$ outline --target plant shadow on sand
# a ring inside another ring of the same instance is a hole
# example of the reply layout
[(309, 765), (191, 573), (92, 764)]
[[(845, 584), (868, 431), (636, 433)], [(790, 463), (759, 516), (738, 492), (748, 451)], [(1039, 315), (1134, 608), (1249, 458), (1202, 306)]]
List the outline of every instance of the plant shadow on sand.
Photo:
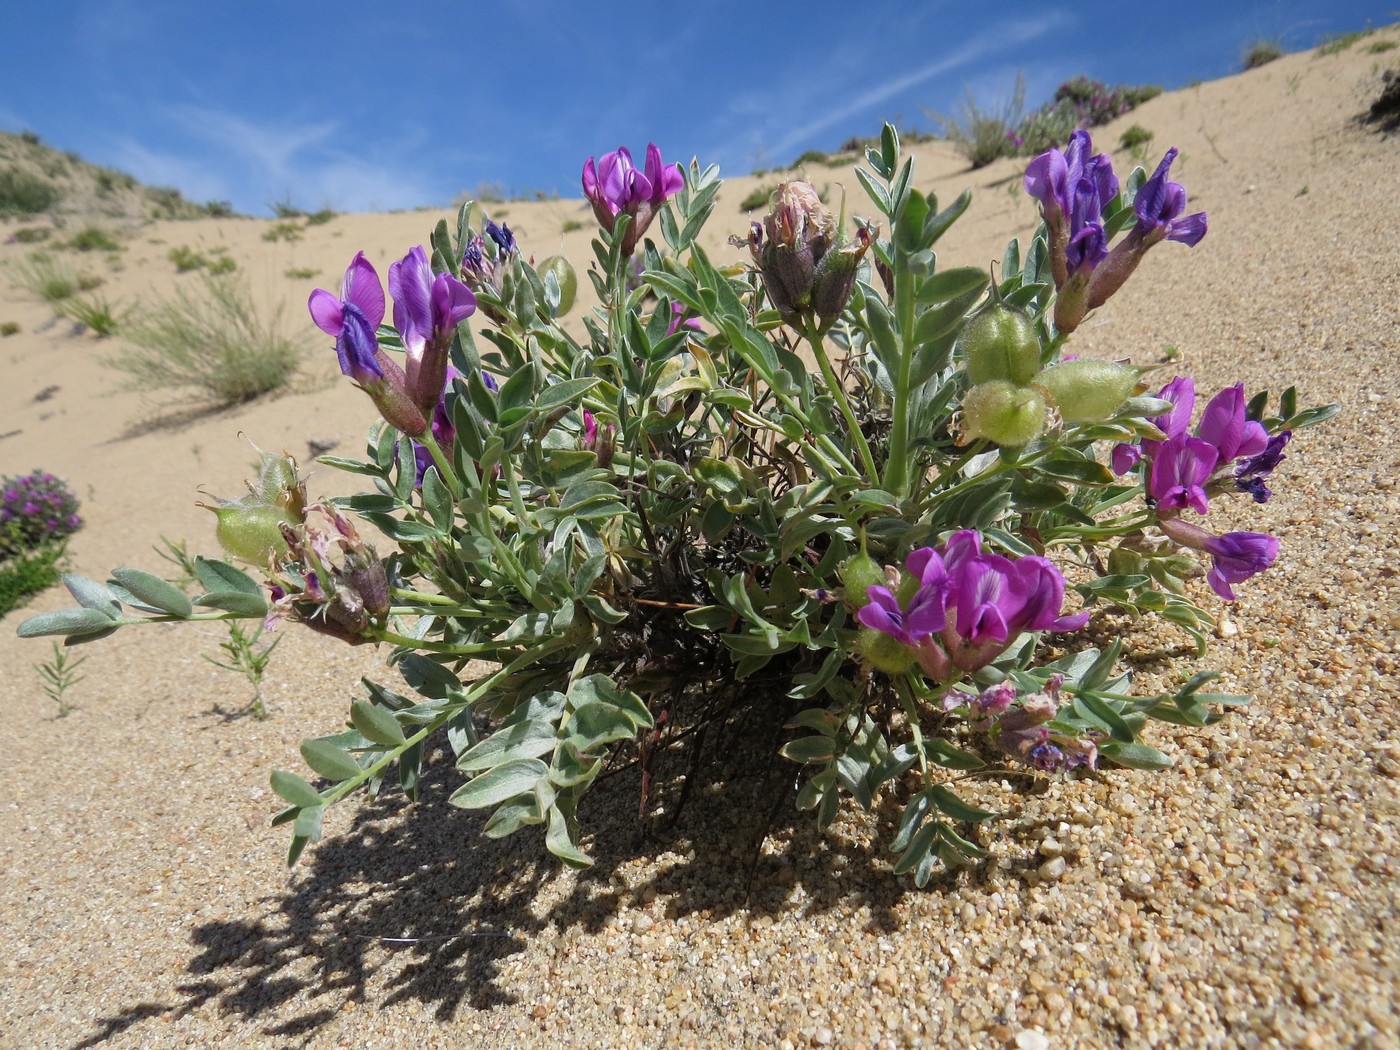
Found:
[[(595, 866), (560, 885), (561, 865), (542, 851), (538, 828), (498, 841), (481, 836), (485, 816), (453, 808), (446, 799), (460, 779), (442, 748), (424, 769), (420, 803), (409, 806), (398, 792), (360, 803), (351, 827), (308, 850), (287, 892), (264, 899), (254, 916), (194, 927), (188, 981), (175, 986), (180, 1002), (141, 1002), (103, 1019), (80, 1047), (93, 1047), (153, 1017), (175, 1020), (208, 1005), (250, 1024), (267, 1017), (264, 1036), (307, 1039), (352, 1002), (371, 1002), (378, 1010), (411, 1000), (430, 1006), (440, 1022), (456, 1018), (460, 1009), (486, 1010), (520, 1001), (502, 977), (502, 964), (539, 939), (564, 935), (554, 950), (565, 951), (569, 930), (598, 934), (617, 912), (657, 897), (670, 920), (691, 915), (713, 920), (745, 911), (754, 917), (790, 914), (795, 884), (804, 889), (803, 914), (823, 912), (841, 903), (869, 912), (872, 926), (886, 932), (901, 928), (897, 905), (911, 886), (882, 863), (898, 808), (890, 802), (860, 821), (880, 823), (873, 840), (844, 835), (842, 818), (825, 834), (817, 829), (812, 814), (793, 809), (798, 768), (776, 755), (785, 717), (757, 727), (738, 718), (705, 747), (706, 762), (698, 774), (688, 767), (690, 747), (676, 749), (657, 762), (651, 807), (664, 815), (637, 822), (641, 769), (627, 766), (597, 783), (580, 818), (594, 836), (589, 846)], [(938, 892), (983, 875), (976, 869), (936, 876), (928, 891)], [(665, 811), (675, 811), (687, 773), (695, 782), (672, 827)], [(646, 875), (628, 886), (623, 869), (646, 861)], [(1022, 822), (1012, 833), (1018, 839), (1033, 829)]]

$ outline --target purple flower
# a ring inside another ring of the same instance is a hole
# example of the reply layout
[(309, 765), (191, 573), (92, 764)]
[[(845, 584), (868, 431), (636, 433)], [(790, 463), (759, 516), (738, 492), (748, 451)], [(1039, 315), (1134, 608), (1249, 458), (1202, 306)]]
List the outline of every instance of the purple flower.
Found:
[(1063, 289), (1070, 276), (1077, 270), (1086, 275), (1107, 256), (1107, 245), (1102, 226), (1102, 208), (1118, 195), (1118, 181), (1108, 157), (1103, 154), (1089, 155), (1092, 148), (1090, 133), (1081, 129), (1073, 132), (1064, 151), (1053, 149), (1036, 157), (1028, 166), (1023, 181), (1026, 191), (1040, 201), (1049, 236), (1052, 269), (1057, 289)]
[(1270, 437), (1265, 450), (1242, 462), (1235, 470), (1236, 485), (1239, 490), (1250, 493), (1256, 503), (1265, 503), (1273, 494), (1264, 481), (1285, 457), (1282, 451), (1292, 437), (1292, 431), (1283, 431)]
[(684, 186), (684, 177), (679, 165), (663, 165), (659, 148), (653, 143), (648, 145), (644, 171), (634, 165), (630, 152), (624, 147), (605, 155), (595, 164), (595, 157), (589, 157), (582, 170), (583, 189), (601, 226), (609, 232), (613, 231), (618, 215), (627, 214), (632, 220), (624, 236), (623, 254), (630, 255), (662, 203)]
[(406, 391), (422, 413), (429, 414), (440, 403), (445, 382), (450, 344), (458, 324), (475, 311), (476, 301), (472, 291), (454, 276), (446, 273), (433, 275), (425, 249), (415, 245), (403, 259), (390, 265), (388, 281), (390, 292), (394, 299), (394, 321), (404, 341), (407, 356)]
[(1215, 447), (1207, 441), (1182, 434), (1160, 445), (1153, 454), (1147, 480), (1147, 494), (1156, 504), (1159, 511), (1173, 511), (1191, 507), (1201, 514), (1208, 513), (1208, 498), (1204, 486), (1215, 466), (1218, 456)]
[(320, 288), (313, 291), (308, 301), (308, 307), (314, 323), (323, 331), (336, 337), (336, 349), (342, 373), (362, 386), (368, 386), (384, 375), (376, 331), (385, 314), (385, 298), (377, 273), (362, 251), (354, 257), (343, 278), (340, 297)]
[(1242, 582), (1270, 567), (1276, 559), (1279, 548), (1279, 539), (1271, 535), (1251, 532), (1232, 532), (1218, 537), (1212, 537), (1204, 541), (1202, 549), (1212, 556), (1212, 566), (1207, 575), (1207, 581), (1219, 596), (1227, 600), (1236, 599), (1231, 585)]
[(974, 530), (961, 530), (947, 540), (943, 560), (948, 576), (948, 621), (942, 636), (953, 665), (966, 672), (978, 669), (999, 655), (1014, 638), (1025, 631), (1072, 631), (1083, 627), (1090, 615), (1086, 612), (1070, 616), (1060, 616), (1066, 581), (1053, 563), (1043, 557), (1029, 556), (1017, 559), (981, 552), (981, 536)]
[(1198, 435), (1217, 448), (1220, 464), (1226, 464), (1241, 456), (1253, 457), (1263, 452), (1268, 444), (1268, 435), (1261, 424), (1247, 418), (1243, 382), (1218, 393), (1207, 406), (1197, 430)]
[(862, 625), (889, 635), (907, 646), (916, 647), (946, 624), (945, 599), (948, 581), (942, 558), (930, 547), (914, 550), (906, 560), (907, 569), (920, 582), (907, 607), (902, 608), (896, 596), (886, 587), (873, 585), (868, 588), (869, 603), (859, 610), (856, 617)]
[(1138, 221), (1135, 231), (1139, 233), (1145, 247), (1164, 239), (1177, 241), (1192, 246), (1198, 243), (1207, 233), (1207, 215), (1203, 212), (1183, 216), (1186, 204), (1186, 190), (1181, 184), (1170, 181), (1167, 177), (1169, 169), (1178, 153), (1177, 148), (1169, 149), (1152, 176), (1144, 183), (1135, 199), (1134, 206)]
[(485, 227), (486, 234), (495, 242), (499, 249), (499, 255), (503, 258), (507, 255), (517, 250), (516, 241), (508, 225), (503, 223), (499, 225), (492, 221), (488, 220)]
[(322, 289), (316, 289), (309, 298), (308, 307), (313, 320), (321, 330), (336, 337), (336, 349), (342, 372), (368, 393), (385, 419), (405, 434), (419, 437), (427, 427), (426, 414), (409, 395), (404, 371), (383, 352), (378, 343), (376, 331), (385, 314), (385, 298), (377, 273), (361, 251), (354, 257), (343, 279), (340, 298)]

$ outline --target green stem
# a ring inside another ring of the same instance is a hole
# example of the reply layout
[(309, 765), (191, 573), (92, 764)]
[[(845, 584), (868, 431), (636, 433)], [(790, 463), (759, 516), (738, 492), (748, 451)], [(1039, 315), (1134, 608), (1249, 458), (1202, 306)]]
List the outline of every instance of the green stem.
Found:
[(815, 325), (808, 323), (804, 334), (813, 350), (826, 384), (839, 406), (851, 438), (861, 459), (867, 479), (872, 487), (879, 486), (880, 480), (871, 451), (858, 422), (842, 384), (837, 379), (825, 349), (823, 338)]
[[(912, 364), (915, 303), (913, 277), (908, 268), (908, 258), (897, 248), (894, 253), (894, 311), (899, 342), (899, 362), (894, 381), (892, 430), (883, 487), (900, 499), (907, 495), (910, 482), (909, 445), (909, 389)], [(895, 241), (895, 230), (891, 231), (891, 244)]]

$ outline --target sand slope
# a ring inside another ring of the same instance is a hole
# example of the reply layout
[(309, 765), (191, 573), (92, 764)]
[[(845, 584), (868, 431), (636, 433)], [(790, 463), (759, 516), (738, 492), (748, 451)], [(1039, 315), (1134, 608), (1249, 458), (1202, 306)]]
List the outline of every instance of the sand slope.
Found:
[[(623, 776), (602, 787), (585, 816), (598, 866), (581, 877), (557, 870), (530, 835), (495, 844), (479, 838), (480, 819), (444, 804), (456, 776), (442, 757), (416, 810), (393, 797), (332, 813), (328, 839), (288, 875), (267, 772), (299, 767), (298, 740), (335, 728), (362, 673), (393, 681), (375, 653), (289, 630), (268, 677), (272, 720), (226, 719), (248, 700), (245, 683), (205, 664), (219, 631), (158, 627), (92, 645), (72, 717), (56, 721), (31, 668), (49, 649), (13, 636), (22, 616), (69, 604), (59, 590), (0, 620), (0, 727), (9, 773), (0, 826), (0, 1046), (300, 1046), (864, 1046), (1389, 1046), (1397, 1036), (1397, 776), (1400, 772), (1395, 646), (1400, 604), (1392, 541), (1400, 515), (1400, 408), (1394, 390), (1400, 354), (1400, 199), (1395, 191), (1396, 143), (1355, 126), (1391, 56), (1366, 51), (1392, 27), (1334, 56), (1293, 55), (1243, 75), (1161, 96), (1095, 137), (1106, 148), (1133, 122), (1183, 151), (1174, 173), (1212, 223), (1199, 248), (1158, 247), (1126, 289), (1080, 331), (1075, 350), (1147, 362), (1174, 345), (1201, 389), (1301, 386), (1304, 403), (1342, 402), (1343, 417), (1294, 441), (1270, 505), (1218, 508), (1213, 523), (1282, 533), (1280, 564), (1244, 587), (1228, 633), (1199, 666), (1225, 670), (1224, 690), (1257, 694), (1254, 706), (1207, 730), (1151, 730), (1178, 768), (1160, 776), (1117, 771), (1048, 786), (1001, 822), (988, 863), (919, 892), (888, 874), (888, 817), (852, 816), (821, 837), (806, 817), (780, 812), (744, 903), (755, 835), (787, 770), (736, 766), (723, 797), (703, 782), (675, 830), (639, 844), (628, 820), (637, 785)], [(293, 393), (154, 430), (134, 425), (152, 410), (96, 363), (111, 348), (3, 286), (0, 315), (23, 329), (0, 342), (0, 475), (42, 466), (71, 480), (89, 524), (71, 542), (72, 569), (100, 578), (115, 564), (165, 570), (151, 547), (164, 535), (212, 551), (211, 521), (195, 489), (235, 495), (254, 455), (238, 435), (303, 457), (312, 438), (357, 454), (372, 407), (336, 373), (332, 352), (301, 311), (311, 286), (335, 287), (353, 252), (364, 248), (382, 272), (445, 213), (340, 216), (291, 243), (262, 240), (270, 224), (246, 219), (159, 223), (128, 232), (119, 273), (84, 257), (117, 303), (152, 299), (187, 281), (167, 259), (171, 247), (227, 248), (265, 307), (281, 300), (316, 352)], [(974, 206), (940, 246), (943, 265), (983, 265), (1036, 222), (1010, 161), (971, 174), (945, 144), (918, 145), (919, 183), (948, 201), (970, 184)], [(534, 256), (590, 258), (587, 208), (578, 200), (494, 206)], [(716, 259), (743, 258), (723, 240), (746, 227), (735, 203), (774, 176), (727, 183), (706, 245)], [(809, 178), (860, 193), (848, 170), (816, 168)], [(319, 469), (312, 494), (344, 490), (347, 481)], [(988, 783), (977, 800), (1004, 807), (1012, 796)], [(1056, 854), (1068, 861), (1058, 878), (1037, 873)], [(24, 245), (1, 244), (0, 263), (22, 257)], [(318, 269), (315, 280), (286, 278), (292, 267)]]

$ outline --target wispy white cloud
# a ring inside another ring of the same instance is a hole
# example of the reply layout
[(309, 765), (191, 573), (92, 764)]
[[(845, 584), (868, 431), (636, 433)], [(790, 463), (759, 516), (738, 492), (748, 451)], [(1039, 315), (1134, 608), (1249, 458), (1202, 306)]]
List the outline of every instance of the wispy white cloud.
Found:
[(259, 122), (218, 108), (185, 104), (166, 107), (158, 113), (188, 147), (151, 150), (129, 140), (119, 143), (120, 163), (144, 180), (177, 186), (194, 199), (229, 199), (242, 211), (262, 211), (272, 203), (285, 200), (303, 207), (329, 206), (344, 211), (367, 211), (418, 206), (449, 196), (451, 190), (436, 186), (416, 169), (412, 159), (427, 136), (411, 127), (400, 128), (395, 141), (378, 140), (372, 159), (353, 149), (352, 130), (338, 120)]
[(792, 129), (770, 147), (774, 155), (782, 156), (818, 134), (840, 124), (938, 76), (956, 71), (986, 57), (1042, 37), (1065, 22), (1068, 16), (1060, 12), (1051, 12), (1036, 18), (1002, 24), (978, 34), (961, 47), (941, 58), (909, 72), (889, 78), (871, 87), (843, 105), (825, 112), (820, 117)]

